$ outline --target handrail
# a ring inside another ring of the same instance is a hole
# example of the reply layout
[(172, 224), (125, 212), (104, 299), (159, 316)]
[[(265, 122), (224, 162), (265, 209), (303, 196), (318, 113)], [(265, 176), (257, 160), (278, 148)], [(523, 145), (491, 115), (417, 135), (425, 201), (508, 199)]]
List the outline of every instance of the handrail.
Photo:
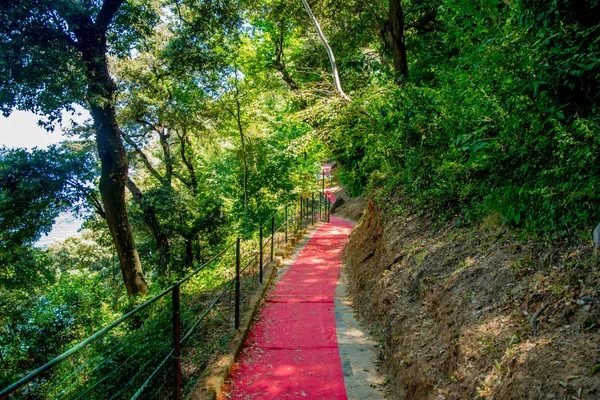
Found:
[(203, 269), (214, 261), (221, 256), (235, 245), (235, 241), (228, 246), (216, 255), (214, 256), (208, 261), (186, 276), (179, 281), (172, 285), (170, 289), (177, 285), (180, 285), (184, 283), (194, 276)]
[(33, 371), (1, 391), (0, 392), (0, 399), (4, 399), (8, 395), (14, 392), (35, 378), (55, 365), (58, 364), (80, 350), (102, 337), (108, 332), (143, 309), (144, 309), (169, 293), (170, 293), (175, 285), (173, 285), (159, 294), (134, 309), (81, 342), (45, 364), (41, 367)]
[(199, 324), (214, 307), (218, 302), (231, 287), (235, 281), (233, 278), (224, 288), (217, 297), (205, 311), (198, 320), (188, 331), (181, 340), (180, 343), (183, 344), (188, 340), (192, 333)]
[[(293, 212), (288, 215), (286, 210), (285, 219), (276, 228), (275, 220), (279, 212), (290, 205), (295, 209), (298, 201), (292, 202), (282, 205), (275, 211), (260, 226), (244, 236), (240, 236), (214, 256), (187, 275), (158, 294), (93, 334), (68, 350), (57, 356), (42, 366), (24, 376), (12, 384), (0, 391), (0, 400), (4, 400), (28, 383), (50, 369), (104, 336), (110, 331), (135, 315), (169, 294), (174, 293), (173, 302), (177, 301), (177, 311), (175, 316), (175, 307), (173, 317), (179, 321), (179, 287), (214, 263), (220, 261), (227, 252), (232, 249), (234, 245), (239, 244), (236, 258), (238, 267), (236, 277), (230, 280), (219, 294), (211, 303), (207, 309), (203, 311), (200, 317), (185, 334), (183, 338), (179, 339), (177, 344), (182, 345), (188, 340), (195, 329), (215, 306), (229, 289), (236, 283), (236, 290), (239, 291), (239, 256), (239, 246), (240, 240), (245, 240), (256, 235), (262, 227), (271, 225), (271, 231), (265, 240), (259, 240), (260, 254), (262, 255), (265, 244), (269, 244), (272, 257), (275, 244), (274, 237), (285, 225), (286, 229), (290, 220), (300, 223), (304, 226), (304, 221), (314, 221), (316, 216), (314, 194), (311, 204), (311, 215), (308, 214), (308, 198), (304, 213), (301, 208), (299, 214)], [(150, 382), (164, 366), (169, 359), (178, 352), (172, 350), (135, 393), (133, 398), (139, 397)], [(242, 272), (246, 270), (250, 265), (259, 261), (260, 265), (260, 278), (262, 282), (262, 257), (254, 253), (249, 262), (243, 267)], [(319, 203), (325, 203), (326, 209), (329, 202), (323, 200), (324, 196), (320, 196)], [(326, 220), (321, 216), (322, 222)], [(236, 314), (240, 311), (236, 309)]]
[(144, 390), (156, 375), (159, 373), (169, 360), (174, 354), (175, 350), (171, 350), (163, 360), (161, 363), (155, 370), (146, 380), (140, 387), (136, 393), (132, 396), (130, 400), (135, 400), (142, 394)]

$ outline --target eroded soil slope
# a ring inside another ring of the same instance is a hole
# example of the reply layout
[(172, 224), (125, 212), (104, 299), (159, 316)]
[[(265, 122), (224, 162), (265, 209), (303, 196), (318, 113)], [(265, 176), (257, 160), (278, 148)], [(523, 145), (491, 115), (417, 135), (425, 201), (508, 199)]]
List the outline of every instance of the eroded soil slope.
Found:
[(494, 217), (475, 228), (460, 230), (456, 228), (435, 229), (426, 217), (392, 216), (393, 203), (383, 209), (370, 202), (346, 247), (345, 260), (349, 267), (350, 285), (360, 315), (382, 339), (383, 345), (380, 357), (389, 379), (393, 399), (460, 399), (483, 398), (507, 399), (600, 399), (600, 338), (599, 267), (591, 243), (570, 243), (544, 244), (520, 241), (511, 236)]

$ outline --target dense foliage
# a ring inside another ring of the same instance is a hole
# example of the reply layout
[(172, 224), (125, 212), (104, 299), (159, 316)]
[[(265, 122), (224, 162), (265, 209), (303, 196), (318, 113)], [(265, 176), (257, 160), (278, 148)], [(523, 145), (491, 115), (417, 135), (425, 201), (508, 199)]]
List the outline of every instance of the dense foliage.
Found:
[[(4, 2), (0, 14), (11, 23), (0, 30), (0, 101), (4, 114), (17, 107), (46, 115), (48, 126), (72, 103), (84, 104), (95, 113), (94, 122), (72, 129), (79, 141), (44, 150), (0, 150), (0, 327), (1, 387), (59, 353), (136, 305), (139, 299), (128, 299), (119, 266), (119, 248), (107, 222), (107, 190), (98, 179), (111, 160), (98, 144), (103, 118), (110, 120), (123, 151), (120, 167), (127, 218), (143, 271), (153, 295), (215, 254), (236, 235), (252, 231), (282, 203), (315, 189), (319, 163), (329, 156), (338, 162), (340, 179), (354, 195), (398, 196), (407, 210), (435, 215), (442, 222), (468, 223), (491, 214), (499, 214), (507, 225), (533, 234), (560, 237), (588, 232), (600, 219), (594, 200), (600, 195), (599, 177), (600, 7), (599, 0), (419, 0), (391, 1), (402, 10), (408, 72), (396, 70), (398, 20), (391, 22), (389, 3), (345, 0), (309, 1), (336, 57), (343, 86), (351, 101), (336, 96), (328, 58), (299, 0), (237, 1), (119, 2), (110, 0), (86, 2)], [(106, 20), (104, 61), (110, 73), (98, 95), (90, 62), (75, 44), (77, 25), (59, 22), (57, 15), (102, 19), (104, 4), (117, 6), (112, 23)], [(85, 236), (41, 249), (34, 246), (40, 235), (48, 232), (59, 212), (73, 209), (86, 215)], [(146, 324), (128, 326), (120, 335), (136, 337), (168, 317), (157, 312)], [(220, 285), (223, 277), (208, 274), (197, 286), (198, 293)]]
[(589, 232), (600, 219), (593, 200), (599, 196), (598, 173), (598, 147), (599, 143), (598, 92), (600, 79), (600, 22), (593, 17), (599, 10), (598, 2), (483, 1), (485, 2), (456, 1), (406, 2), (406, 40), (409, 51), (410, 78), (399, 85), (383, 84), (381, 76), (375, 76), (366, 87), (359, 88), (356, 104), (339, 110), (335, 118), (322, 121), (326, 139), (343, 168), (344, 180), (355, 194), (382, 187), (403, 197), (417, 209), (462, 223), (493, 213), (499, 213), (508, 225), (524, 227), (533, 232), (556, 235)]

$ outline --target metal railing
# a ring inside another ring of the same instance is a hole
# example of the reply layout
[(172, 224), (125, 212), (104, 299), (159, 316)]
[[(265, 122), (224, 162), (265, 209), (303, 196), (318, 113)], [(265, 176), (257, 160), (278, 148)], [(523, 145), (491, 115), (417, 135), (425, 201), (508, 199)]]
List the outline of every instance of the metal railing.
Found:
[(254, 232), (238, 238), (205, 263), (167, 289), (135, 308), (70, 349), (1, 391), (0, 400), (13, 399), (181, 399), (182, 393), (191, 389), (215, 354), (224, 350), (235, 331), (230, 327), (239, 328), (241, 314), (249, 304), (249, 299), (263, 280), (264, 265), (275, 258), (276, 249), (287, 243), (291, 234), (301, 231), (318, 221), (329, 221), (331, 204), (322, 191), (316, 200), (315, 194), (301, 197), (295, 202), (280, 208)]

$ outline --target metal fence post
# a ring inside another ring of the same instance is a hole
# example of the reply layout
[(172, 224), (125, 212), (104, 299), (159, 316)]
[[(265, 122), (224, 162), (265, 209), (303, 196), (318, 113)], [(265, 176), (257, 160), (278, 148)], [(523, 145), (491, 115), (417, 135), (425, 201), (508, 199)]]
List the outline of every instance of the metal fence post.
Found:
[(240, 244), (241, 240), (238, 236), (236, 243), (236, 266), (235, 289), (235, 318), (234, 325), (235, 329), (239, 329), (240, 315)]
[(271, 221), (271, 245), (270, 260), (273, 261), (274, 257), (274, 244), (275, 224), (275, 215), (273, 215)]
[(180, 313), (180, 285), (175, 285), (172, 291), (172, 318), (173, 332), (174, 364), (174, 381), (173, 379), (174, 388), (173, 392), (176, 400), (181, 399), (181, 336)]
[(263, 276), (263, 225), (260, 226), (259, 234), (259, 238), (260, 242), (259, 247), (259, 279), (262, 284)]
[[(325, 211), (325, 201), (326, 197), (325, 190), (325, 169), (323, 169), (322, 180), (322, 203), (323, 211)], [(321, 217), (321, 221), (325, 222), (325, 219), (322, 215)]]
[(305, 200), (305, 217), (304, 215), (306, 227), (308, 227), (308, 210), (309, 202), (308, 195)]
[(323, 196), (321, 192), (319, 194), (319, 220), (322, 221), (323, 219), (323, 211), (322, 213), (323, 207)]
[(299, 230), (304, 228), (303, 221), (303, 206), (304, 200), (301, 196), (300, 198), (300, 208), (299, 221), (298, 228)]
[(285, 242), (287, 245), (288, 241), (288, 205), (286, 205), (285, 208)]
[(314, 197), (315, 199), (314, 193), (312, 193), (311, 206), (311, 225), (314, 225), (315, 221), (315, 206)]
[(330, 222), (331, 210), (331, 201), (329, 198), (327, 201), (328, 207), (327, 218), (327, 222)]

